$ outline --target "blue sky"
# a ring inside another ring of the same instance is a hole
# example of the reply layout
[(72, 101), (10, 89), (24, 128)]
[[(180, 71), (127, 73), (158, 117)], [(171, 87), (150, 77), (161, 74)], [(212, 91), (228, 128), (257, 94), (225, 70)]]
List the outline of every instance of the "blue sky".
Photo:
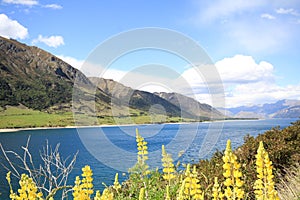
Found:
[[(300, 100), (300, 81), (299, 77), (300, 71), (300, 2), (296, 0), (281, 1), (277, 0), (254, 0), (250, 2), (242, 0), (226, 0), (204, 1), (189, 0), (185, 1), (175, 0), (157, 1), (159, 0), (147, 1), (143, 0), (115, 1), (89, 0), (85, 1), (47, 0), (1, 0), (0, 7), (0, 35), (16, 39), (29, 45), (34, 45), (44, 49), (58, 56), (78, 68), (98, 44), (116, 34), (136, 28), (151, 27), (157, 27), (171, 29), (182, 33), (191, 38), (204, 48), (216, 66), (224, 83), (227, 106), (232, 106), (264, 103), (286, 98)], [(203, 84), (197, 78), (193, 78), (193, 73), (184, 70), (186, 66), (184, 62), (158, 53), (158, 57), (162, 56), (162, 63), (172, 65), (182, 73), (187, 79), (192, 80), (190, 84), (195, 90)], [(125, 65), (131, 61), (138, 65), (133, 56), (116, 63), (107, 78), (112, 78), (120, 81), (120, 76), (131, 69)], [(208, 94), (195, 93), (195, 97), (200, 101), (209, 103)]]

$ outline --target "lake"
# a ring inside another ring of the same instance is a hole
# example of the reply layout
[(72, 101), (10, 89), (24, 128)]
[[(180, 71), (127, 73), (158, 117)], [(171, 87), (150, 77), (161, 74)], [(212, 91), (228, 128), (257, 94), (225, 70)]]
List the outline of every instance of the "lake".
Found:
[[(79, 151), (75, 167), (70, 178), (70, 182), (72, 185), (76, 175), (81, 174), (81, 168), (86, 165), (90, 165), (93, 170), (94, 176), (94, 184), (96, 189), (103, 189), (102, 181), (108, 185), (113, 183), (115, 172), (121, 173), (119, 176), (120, 180), (125, 180), (128, 175), (122, 176), (122, 172), (127, 172), (128, 168), (134, 165), (136, 161), (136, 151), (135, 132), (137, 127), (139, 132), (145, 139), (148, 143), (149, 153), (149, 163), (152, 169), (161, 166), (161, 145), (165, 144), (167, 152), (172, 154), (174, 160), (179, 160), (183, 163), (190, 162), (197, 162), (199, 159), (208, 158), (217, 150), (224, 150), (226, 146), (226, 141), (231, 138), (233, 149), (244, 143), (244, 138), (247, 134), (255, 136), (269, 130), (273, 127), (280, 126), (282, 129), (298, 119), (270, 119), (266, 120), (247, 120), (235, 121), (195, 123), (187, 124), (162, 124), (127, 126), (93, 127), (79, 128), (68, 128), (27, 130), (15, 132), (0, 133), (0, 142), (3, 146), (5, 150), (13, 150), (19, 153), (22, 152), (21, 146), (25, 145), (29, 135), (30, 139), (29, 149), (32, 153), (37, 166), (41, 162), (39, 158), (39, 153), (45, 145), (47, 141), (53, 147), (60, 142), (60, 155), (65, 158), (74, 154)], [(0, 172), (0, 193), (5, 196), (8, 189), (5, 178), (6, 170), (1, 167)], [(1, 152), (0, 163), (7, 165)], [(184, 151), (180, 159), (176, 156)]]

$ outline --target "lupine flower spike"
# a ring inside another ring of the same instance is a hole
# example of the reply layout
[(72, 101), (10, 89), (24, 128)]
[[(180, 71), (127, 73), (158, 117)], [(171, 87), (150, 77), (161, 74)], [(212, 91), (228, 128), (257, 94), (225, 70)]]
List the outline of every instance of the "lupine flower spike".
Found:
[(240, 171), (240, 165), (237, 160), (237, 158), (235, 154), (233, 154), (231, 147), (231, 141), (229, 140), (228, 139), (226, 149), (223, 158), (223, 163), (224, 161), (223, 167), (224, 171), (223, 176), (225, 177), (224, 186), (225, 186), (224, 195), (227, 199), (237, 200), (245, 198), (244, 197), (244, 192), (242, 188), (243, 184), (243, 181), (241, 181), (242, 174)]
[(6, 178), (10, 187), (10, 199), (15, 200), (34, 200), (40, 200), (44, 199), (42, 197), (43, 195), (40, 191), (39, 193), (36, 185), (34, 181), (25, 174), (22, 174), (21, 177), (20, 182), (19, 180), (20, 189), (18, 189), (18, 192), (19, 194), (13, 192), (10, 181), (11, 181), (10, 176), (11, 172), (8, 172)]
[(139, 200), (144, 200), (145, 198), (145, 188), (141, 188), (140, 191), (139, 196)]
[(162, 158), (163, 174), (163, 178), (168, 181), (168, 184), (166, 188), (166, 200), (169, 200), (170, 198), (169, 190), (171, 185), (171, 180), (175, 178), (176, 176), (174, 174), (175, 171), (173, 161), (172, 156), (166, 152), (165, 147), (166, 146), (162, 145)]
[(150, 167), (146, 164), (146, 160), (148, 160), (148, 150), (147, 143), (141, 135), (139, 133), (137, 128), (136, 131), (136, 138), (138, 153), (138, 164), (143, 168), (142, 173), (143, 176), (148, 174), (151, 172), (147, 169)]
[(74, 200), (89, 200), (94, 191), (93, 189), (93, 185), (92, 181), (93, 181), (92, 175), (93, 175), (92, 171), (90, 168), (90, 166), (86, 165), (86, 166), (82, 168), (82, 179), (81, 181), (79, 176), (77, 176), (75, 181), (75, 185), (73, 188), (73, 194)]
[(172, 156), (166, 152), (165, 147), (166, 146), (162, 145), (162, 166), (164, 167), (163, 170), (163, 178), (166, 180), (170, 182), (170, 181), (176, 177), (174, 174), (175, 170), (173, 162)]
[(213, 199), (214, 200), (222, 200), (224, 196), (222, 192), (221, 193), (221, 188), (218, 182), (218, 178), (216, 177), (215, 176), (213, 188), (212, 190), (213, 194), (212, 193)]
[(196, 166), (193, 167), (193, 171), (191, 173), (190, 168), (190, 164), (188, 164), (185, 173), (185, 178), (183, 182), (184, 184), (184, 198), (182, 199), (197, 199), (201, 200), (204, 199), (204, 194), (201, 190), (201, 187), (197, 178), (197, 175)]
[(113, 188), (117, 191), (122, 188), (121, 187), (121, 186), (118, 180), (118, 173), (115, 174), (115, 179), (114, 183)]
[(273, 180), (274, 177), (272, 173), (273, 167), (272, 168), (272, 163), (269, 158), (268, 154), (264, 148), (262, 140), (259, 144), (259, 147), (257, 151), (256, 159), (256, 163), (257, 179), (254, 184), (255, 194), (257, 200), (279, 200), (279, 198), (274, 186), (275, 184)]

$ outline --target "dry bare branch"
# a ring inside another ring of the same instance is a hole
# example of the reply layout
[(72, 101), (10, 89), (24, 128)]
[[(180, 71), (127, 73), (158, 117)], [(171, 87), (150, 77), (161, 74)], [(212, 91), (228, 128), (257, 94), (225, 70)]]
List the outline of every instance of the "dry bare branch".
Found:
[[(22, 146), (23, 154), (22, 156), (11, 150), (6, 151), (0, 142), (0, 147), (8, 166), (6, 166), (2, 163), (3, 167), (9, 171), (12, 171), (12, 173), (15, 177), (20, 178), (20, 170), (24, 170), (33, 180), (36, 184), (39, 190), (43, 192), (48, 197), (54, 196), (57, 192), (61, 189), (62, 193), (61, 199), (66, 198), (72, 187), (67, 185), (69, 176), (74, 167), (78, 153), (78, 151), (71, 157), (69, 156), (65, 159), (60, 156), (59, 150), (60, 144), (57, 144), (53, 150), (49, 144), (46, 140), (46, 144), (43, 149), (40, 153), (41, 163), (37, 169), (34, 163), (32, 154), (29, 150), (30, 137), (29, 136), (25, 146)], [(11, 159), (9, 155), (13, 155), (15, 158), (15, 160)], [(21, 161), (21, 165), (14, 161), (17, 160)]]

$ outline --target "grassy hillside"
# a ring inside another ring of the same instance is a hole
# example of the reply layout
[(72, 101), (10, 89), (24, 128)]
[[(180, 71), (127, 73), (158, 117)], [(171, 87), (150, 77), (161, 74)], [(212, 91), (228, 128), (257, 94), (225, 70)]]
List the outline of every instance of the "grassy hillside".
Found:
[(7, 109), (3, 110), (3, 108), (0, 112), (0, 128), (22, 128), (45, 127), (45, 126), (49, 127), (66, 126), (70, 125), (68, 126), (74, 125), (72, 112), (68, 112), (59, 114), (55, 114), (53, 113), (51, 114), (44, 112), (31, 109), (16, 107), (7, 107)]
[[(57, 111), (57, 108), (52, 108), (51, 112), (40, 111), (27, 108), (23, 106), (17, 106), (19, 107), (11, 106), (6, 106), (4, 109), (0, 107), (0, 129), (11, 128), (24, 128), (47, 127), (60, 127), (73, 126), (75, 125), (74, 120), (73, 113), (69, 111), (70, 112), (61, 111)], [(147, 113), (141, 113), (140, 111), (132, 109), (129, 116), (123, 115), (113, 117), (108, 115), (98, 115), (97, 118), (96, 123), (90, 124), (91, 121), (95, 121), (93, 116), (85, 115), (79, 115), (80, 119), (76, 125), (82, 126), (91, 125), (108, 125), (137, 124), (160, 123), (190, 122), (196, 121), (194, 119), (175, 117), (167, 117), (164, 115), (150, 115)]]
[[(4, 38), (0, 36), (0, 106), (4, 111), (1, 112), (1, 128), (26, 127), (53, 126), (59, 126), (74, 125), (71, 116), (71, 111), (81, 114), (85, 114), (88, 118), (96, 113), (99, 122), (91, 124), (82, 122), (78, 125), (116, 124), (115, 119), (122, 124), (127, 123), (149, 123), (180, 122), (182, 117), (196, 120), (209, 119), (209, 115), (199, 118), (194, 114), (154, 94), (147, 92), (132, 89), (112, 80), (98, 79), (96, 81), (101, 80), (100, 85), (95, 86), (84, 74), (67, 63), (53, 55), (39, 48), (21, 43), (17, 41)], [(24, 110), (19, 110), (19, 106), (29, 108)], [(161, 120), (165, 115), (165, 121)], [(131, 122), (125, 122), (130, 118)], [(152, 117), (153, 113), (156, 117)]]

